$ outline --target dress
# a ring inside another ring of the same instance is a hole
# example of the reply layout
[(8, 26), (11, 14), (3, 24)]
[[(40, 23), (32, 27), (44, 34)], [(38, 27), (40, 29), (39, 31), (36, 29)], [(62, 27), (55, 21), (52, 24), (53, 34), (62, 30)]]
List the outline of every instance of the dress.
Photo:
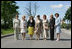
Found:
[(24, 22), (22, 19), (20, 23), (21, 33), (27, 33), (27, 21), (25, 20)]
[(31, 20), (28, 20), (28, 33), (29, 35), (33, 35), (34, 33), (35, 22), (34, 19), (31, 23)]
[(56, 27), (55, 25), (56, 33), (61, 33), (61, 26), (60, 25), (61, 21), (59, 17), (55, 19), (55, 23)]
[(48, 20), (43, 20), (43, 37), (46, 38), (48, 37), (48, 29), (44, 29), (47, 28), (48, 28)]
[(20, 29), (20, 20), (19, 19), (15, 19), (13, 22), (14, 33), (14, 37), (15, 39), (19, 39), (19, 35)]
[(36, 20), (35, 25), (35, 33), (37, 34), (41, 34), (42, 32), (42, 20), (40, 19), (41, 20)]

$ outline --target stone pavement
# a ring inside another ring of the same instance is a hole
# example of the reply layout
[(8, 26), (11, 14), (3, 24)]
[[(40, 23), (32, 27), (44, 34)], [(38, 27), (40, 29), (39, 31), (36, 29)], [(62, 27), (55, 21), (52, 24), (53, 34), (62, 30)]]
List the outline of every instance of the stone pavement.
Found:
[(43, 40), (41, 36), (40, 40), (35, 40), (36, 36), (36, 35), (33, 36), (33, 40), (29, 40), (29, 35), (26, 35), (26, 40), (21, 40), (21, 36), (20, 34), (20, 38), (19, 36), (20, 40), (15, 40), (13, 39), (13, 35), (11, 36), (6, 37), (2, 38), (1, 39), (1, 48), (71, 48), (71, 35), (69, 34), (67, 33), (69, 32), (65, 33), (67, 31), (62, 29), (61, 38), (61, 40), (59, 41), (54, 41), (56, 40), (56, 33), (55, 36), (55, 40), (53, 41), (52, 41), (48, 38), (47, 40)]

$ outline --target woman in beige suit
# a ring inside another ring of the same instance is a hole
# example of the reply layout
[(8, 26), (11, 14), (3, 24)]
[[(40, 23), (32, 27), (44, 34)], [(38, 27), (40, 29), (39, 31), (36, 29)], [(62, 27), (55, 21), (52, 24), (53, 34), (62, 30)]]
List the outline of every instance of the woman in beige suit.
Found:
[(46, 40), (48, 36), (48, 21), (45, 14), (44, 16), (43, 14), (43, 38)]

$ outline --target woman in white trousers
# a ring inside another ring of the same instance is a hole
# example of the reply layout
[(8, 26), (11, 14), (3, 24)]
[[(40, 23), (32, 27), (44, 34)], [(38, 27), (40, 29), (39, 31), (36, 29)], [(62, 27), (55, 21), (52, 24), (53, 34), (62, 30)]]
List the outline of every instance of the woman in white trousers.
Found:
[(19, 39), (19, 35), (20, 29), (20, 20), (18, 19), (18, 15), (16, 15), (16, 17), (13, 22), (14, 34), (14, 39), (17, 40)]

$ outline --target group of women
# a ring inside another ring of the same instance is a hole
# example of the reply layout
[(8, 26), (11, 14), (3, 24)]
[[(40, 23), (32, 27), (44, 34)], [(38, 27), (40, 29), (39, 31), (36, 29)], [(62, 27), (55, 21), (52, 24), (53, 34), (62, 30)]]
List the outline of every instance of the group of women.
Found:
[(60, 26), (60, 21), (59, 14), (57, 13), (55, 14), (56, 18), (56, 20), (51, 13), (50, 18), (50, 23), (47, 19), (47, 16), (45, 15), (43, 15), (43, 19), (44, 20), (40, 19), (40, 15), (37, 15), (36, 20), (34, 20), (33, 16), (30, 16), (28, 21), (27, 21), (25, 16), (22, 16), (22, 20), (21, 21), (18, 19), (18, 15), (16, 15), (16, 18), (13, 22), (14, 33), (14, 37), (16, 40), (20, 38), (18, 37), (20, 32), (22, 35), (22, 40), (24, 40), (26, 35), (26, 33), (30, 35), (30, 39), (32, 39), (33, 35), (36, 34), (37, 38), (35, 39), (39, 40), (41, 35), (45, 41), (47, 38), (48, 36), (49, 38), (49, 32), (48, 32), (50, 28), (50, 39), (53, 40), (54, 40), (54, 30), (57, 30), (55, 31), (57, 34), (57, 40), (55, 41), (59, 41), (60, 39), (60, 35), (61, 31)]

